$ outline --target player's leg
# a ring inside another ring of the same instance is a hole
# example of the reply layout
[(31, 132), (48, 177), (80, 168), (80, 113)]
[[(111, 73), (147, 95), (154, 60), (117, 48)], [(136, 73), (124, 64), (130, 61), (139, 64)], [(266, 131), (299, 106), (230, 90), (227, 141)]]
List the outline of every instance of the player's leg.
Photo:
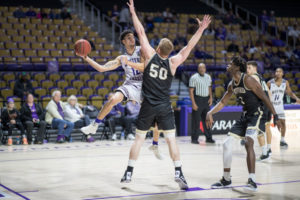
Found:
[(128, 165), (123, 176), (121, 180), (121, 182), (125, 182), (127, 183), (131, 181), (131, 177), (133, 173), (134, 166), (139, 154), (141, 147), (145, 140), (147, 131), (149, 130), (154, 120), (156, 114), (154, 108), (153, 110), (151, 105), (150, 105), (145, 101), (144, 101), (141, 106), (140, 112), (137, 120), (136, 129), (136, 135), (135, 140), (131, 147), (129, 157)]
[(280, 130), (281, 134), (280, 147), (287, 148), (288, 146), (288, 145), (285, 140), (286, 128), (286, 124), (285, 119), (279, 119), (281, 123), (281, 128)]
[(271, 128), (271, 122), (267, 122), (265, 127), (266, 129), (266, 134), (267, 148), (268, 154), (270, 157), (272, 153), (271, 148), (272, 134), (270, 126)]
[(158, 129), (159, 129), (163, 130), (164, 136), (169, 148), (169, 152), (170, 156), (173, 161), (175, 169), (175, 177), (174, 181), (178, 183), (180, 188), (183, 189), (188, 189), (188, 185), (183, 174), (182, 169), (182, 164), (180, 158), (179, 148), (176, 142), (175, 133), (175, 122), (174, 113), (172, 109), (171, 105), (167, 104), (168, 105), (162, 105), (161, 107), (159, 116), (157, 118)]
[(82, 127), (81, 130), (84, 134), (88, 135), (89, 134), (95, 134), (97, 130), (100, 123), (104, 121), (103, 120), (105, 117), (111, 110), (114, 106), (123, 101), (124, 97), (123, 93), (119, 91), (115, 92), (117, 93), (114, 93), (111, 99), (107, 101), (107, 103), (103, 106), (96, 119), (94, 122), (85, 127)]
[(161, 152), (159, 148), (158, 143), (160, 133), (158, 129), (157, 123), (155, 123), (155, 125), (153, 129), (152, 128), (153, 132), (153, 139), (152, 144), (148, 149), (153, 152), (156, 158), (160, 160), (163, 160), (164, 159), (164, 155)]
[(246, 189), (253, 191), (256, 191), (257, 189), (255, 174), (255, 164), (256, 158), (255, 160), (254, 143), (254, 139), (257, 138), (257, 130), (253, 129), (247, 129), (246, 133), (245, 142), (245, 146), (247, 153), (247, 163), (249, 175), (248, 182)]
[(267, 145), (265, 141), (266, 141), (266, 133), (261, 133), (263, 134), (259, 134), (257, 137), (259, 144), (262, 149), (262, 155), (260, 156), (260, 160), (263, 161), (268, 159), (269, 157)]
[(231, 186), (231, 175), (230, 175), (232, 160), (232, 147), (234, 138), (230, 135), (232, 134), (230, 133), (223, 143), (223, 176), (220, 181), (216, 183), (211, 186), (213, 188), (222, 188)]

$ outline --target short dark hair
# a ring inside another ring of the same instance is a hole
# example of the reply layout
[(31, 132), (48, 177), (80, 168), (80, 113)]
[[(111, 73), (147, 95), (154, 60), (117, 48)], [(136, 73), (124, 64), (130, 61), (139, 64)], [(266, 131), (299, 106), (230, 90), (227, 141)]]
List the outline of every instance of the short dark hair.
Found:
[(240, 67), (240, 71), (244, 73), (246, 73), (247, 69), (247, 67), (245, 59), (241, 58), (243, 57), (238, 56), (234, 56), (233, 58), (232, 56), (232, 60), (231, 58), (233, 64)]
[(124, 30), (120, 35), (119, 39), (122, 45), (122, 40), (124, 40), (124, 39), (127, 35), (131, 33), (133, 34), (135, 33), (131, 30), (127, 29), (128, 30)]
[(251, 65), (257, 68), (258, 66), (257, 62), (255, 61), (249, 61), (248, 60), (247, 65)]

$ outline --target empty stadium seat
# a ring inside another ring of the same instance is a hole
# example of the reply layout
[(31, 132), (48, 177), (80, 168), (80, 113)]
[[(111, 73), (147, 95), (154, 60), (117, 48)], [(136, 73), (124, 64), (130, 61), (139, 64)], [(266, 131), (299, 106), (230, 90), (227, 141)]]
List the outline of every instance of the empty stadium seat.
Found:
[(100, 109), (102, 107), (103, 103), (103, 98), (101, 96), (95, 95), (93, 95), (89, 97), (91, 104), (92, 105), (96, 107), (98, 109)]
[(82, 87), (84, 86), (84, 82), (80, 80), (72, 80), (71, 83), (72, 86), (78, 90)]
[(87, 86), (93, 89), (93, 90), (97, 89), (95, 88), (99, 86), (99, 82), (95, 80), (88, 80), (87, 82)]
[(47, 94), (47, 90), (44, 88), (40, 87), (36, 87), (35, 89), (34, 87), (34, 94), (38, 96), (40, 99), (41, 96), (45, 96)]
[(5, 87), (7, 88), (0, 88), (0, 93), (3, 98), (3, 99), (7, 99), (7, 97), (12, 96), (13, 96), (13, 90), (12, 89)]
[(86, 97), (88, 98), (89, 97), (92, 95), (93, 95), (93, 89), (89, 87), (81, 87), (80, 91), (81, 89), (81, 94)]
[(50, 80), (42, 80), (41, 83), (42, 88), (44, 88), (48, 91), (50, 87), (53, 87), (54, 85), (54, 83)]
[(67, 96), (73, 95), (77, 95), (78, 94), (78, 90), (76, 88), (72, 87), (66, 87), (65, 89), (64, 87), (65, 93)]

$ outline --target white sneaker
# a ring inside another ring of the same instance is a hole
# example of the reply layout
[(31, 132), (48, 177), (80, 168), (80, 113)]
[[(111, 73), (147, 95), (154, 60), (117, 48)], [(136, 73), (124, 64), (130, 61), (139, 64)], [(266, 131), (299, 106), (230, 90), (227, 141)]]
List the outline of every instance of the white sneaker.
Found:
[(156, 158), (160, 160), (163, 160), (164, 158), (164, 156), (160, 151), (158, 147), (158, 145), (150, 145), (148, 149), (153, 152)]
[(117, 139), (117, 135), (115, 134), (113, 134), (111, 139), (114, 141)]
[(80, 129), (83, 133), (87, 135), (92, 134), (96, 134), (96, 132), (98, 128), (99, 124), (97, 123), (91, 123), (90, 125), (83, 127)]
[(135, 136), (132, 134), (128, 134), (127, 139), (130, 140), (135, 140)]

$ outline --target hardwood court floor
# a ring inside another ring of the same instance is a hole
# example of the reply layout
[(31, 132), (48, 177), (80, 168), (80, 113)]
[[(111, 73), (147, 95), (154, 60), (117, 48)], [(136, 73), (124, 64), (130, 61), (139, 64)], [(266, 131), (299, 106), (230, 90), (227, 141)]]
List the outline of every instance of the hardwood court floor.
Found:
[[(161, 200), (178, 199), (277, 199), (300, 199), (300, 133), (292, 135), (287, 134), (288, 150), (279, 149), (279, 135), (273, 134), (272, 159), (266, 163), (256, 162), (256, 178), (260, 188), (255, 194), (244, 193), (243, 188), (248, 178), (244, 148), (237, 141), (234, 150), (232, 172), (233, 188), (210, 190), (210, 185), (220, 179), (222, 175), (222, 141), (226, 136), (215, 136), (217, 145), (206, 145), (203, 141), (198, 145), (190, 144), (190, 137), (179, 137), (178, 139), (183, 165), (183, 171), (191, 189), (187, 191), (180, 191), (177, 184), (173, 180), (174, 171), (173, 164), (168, 155), (168, 149), (162, 137), (160, 141), (160, 147), (166, 158), (162, 161), (156, 159), (148, 149), (151, 140), (147, 140), (143, 147), (139, 159), (136, 164), (133, 176), (133, 182), (128, 184), (121, 184), (120, 180), (127, 165), (129, 149), (132, 141), (98, 141), (91, 144), (83, 143), (53, 144), (21, 146), (0, 146), (0, 200), (16, 200), (21, 199), (44, 200), (86, 200), (109, 199), (139, 199), (148, 200), (157, 199)], [(261, 151), (256, 144), (257, 158)]]

